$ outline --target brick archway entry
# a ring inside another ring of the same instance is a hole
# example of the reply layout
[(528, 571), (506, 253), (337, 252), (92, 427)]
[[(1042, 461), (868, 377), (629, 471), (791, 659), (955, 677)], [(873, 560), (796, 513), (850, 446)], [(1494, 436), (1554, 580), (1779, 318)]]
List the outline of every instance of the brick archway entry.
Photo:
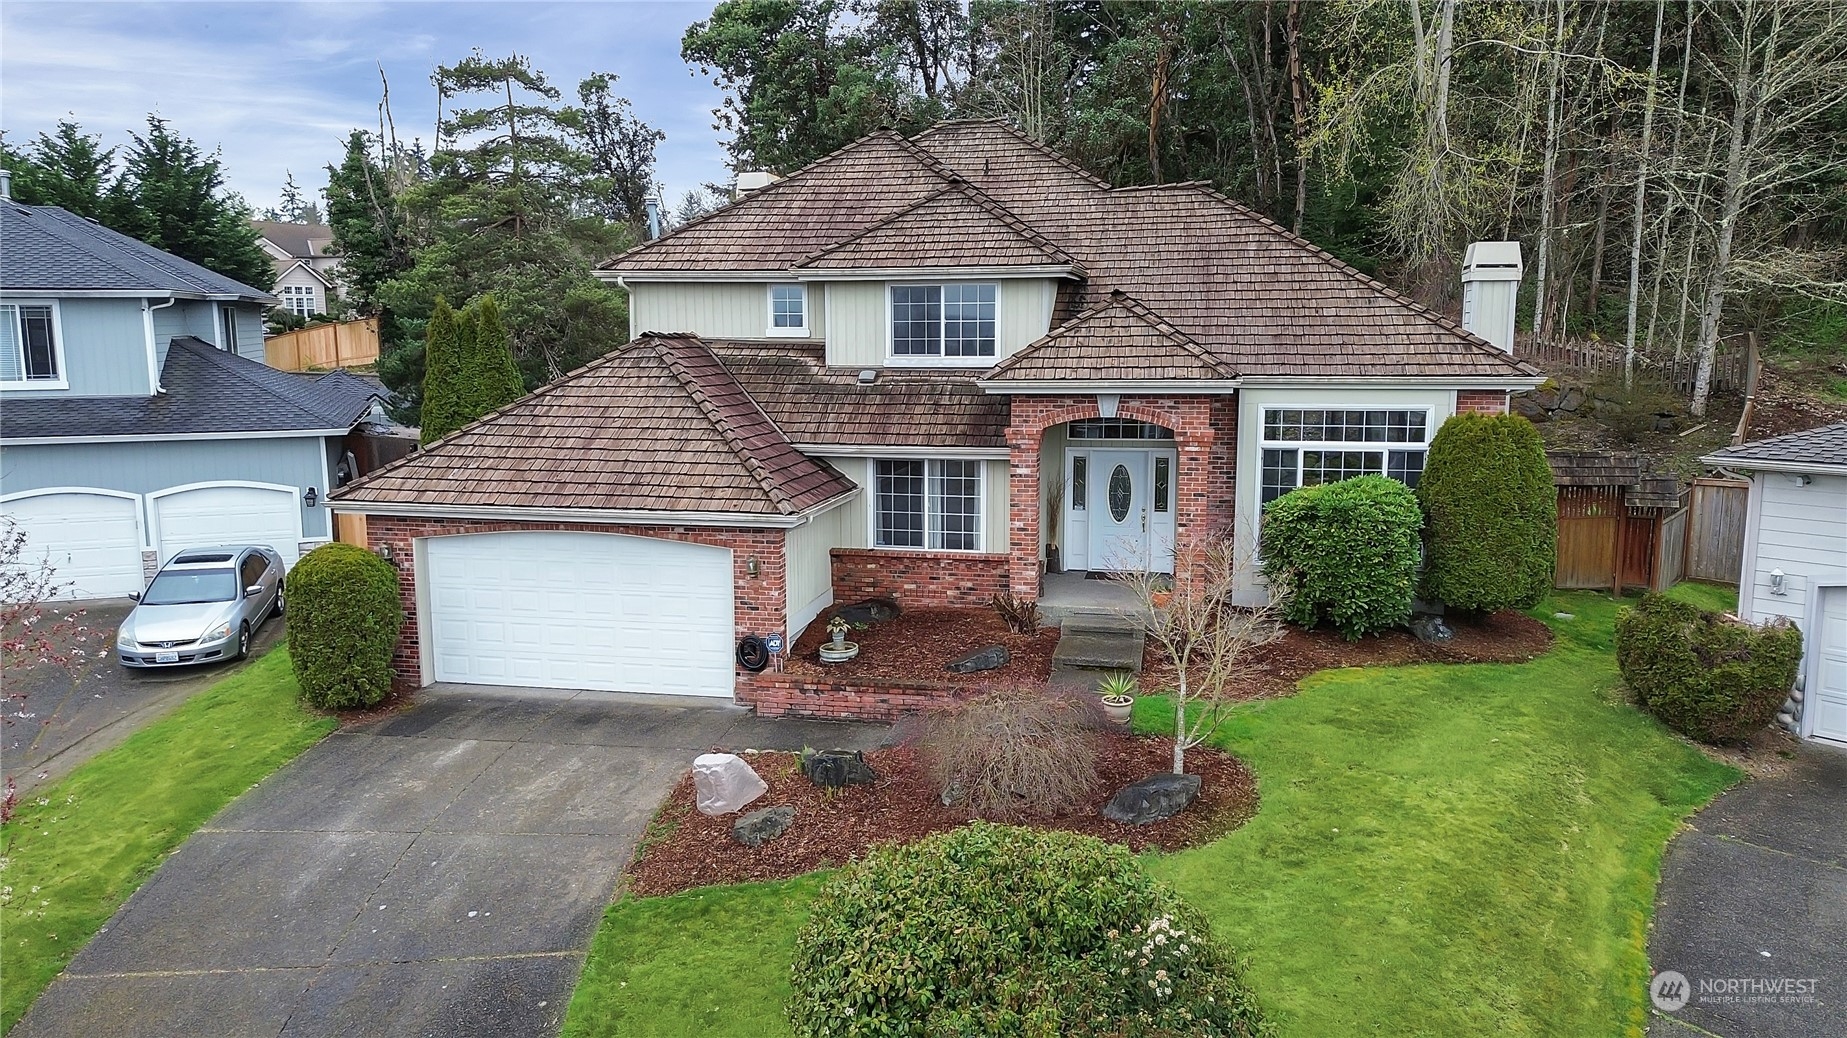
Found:
[[(1235, 487), (1236, 398), (1229, 395), (1125, 396), (1119, 400), (1116, 416), (1159, 425), (1173, 431), (1178, 458), (1175, 501), (1176, 536), (1181, 538), (1231, 524), (1234, 515)], [(1042, 584), (1040, 471), (1045, 431), (1068, 422), (1102, 417), (1096, 396), (1016, 396), (1011, 399), (1007, 439), (1010, 455), (1009, 506), (1009, 576), (1013, 595), (1037, 599)]]

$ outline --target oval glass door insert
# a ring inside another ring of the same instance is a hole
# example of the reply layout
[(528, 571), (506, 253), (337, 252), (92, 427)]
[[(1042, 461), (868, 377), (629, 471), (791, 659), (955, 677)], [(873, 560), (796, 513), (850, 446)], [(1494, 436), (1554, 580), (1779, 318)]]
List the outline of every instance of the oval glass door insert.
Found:
[(1120, 523), (1124, 521), (1130, 508), (1132, 493), (1130, 474), (1125, 465), (1119, 464), (1113, 468), (1108, 482), (1107, 493), (1109, 510), (1114, 521)]

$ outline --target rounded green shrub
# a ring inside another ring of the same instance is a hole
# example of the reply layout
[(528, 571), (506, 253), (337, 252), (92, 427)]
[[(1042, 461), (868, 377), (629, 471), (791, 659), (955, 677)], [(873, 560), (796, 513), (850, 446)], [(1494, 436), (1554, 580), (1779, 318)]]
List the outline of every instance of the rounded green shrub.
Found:
[(392, 565), (364, 548), (346, 543), (328, 543), (303, 556), (286, 578), (289, 651), (303, 700), (314, 707), (338, 709), (371, 707), (382, 701), (391, 689), (391, 658), (404, 620), (397, 573)]
[(1362, 476), (1344, 481), (1296, 489), (1265, 506), (1261, 532), (1264, 577), (1283, 594), (1285, 621), (1309, 629), (1325, 621), (1350, 640), (1408, 622), (1411, 615), (1418, 561), (1421, 516), (1413, 492), (1400, 481), (1382, 476)]
[(1618, 664), (1625, 681), (1642, 707), (1676, 731), (1705, 743), (1739, 743), (1770, 724), (1793, 686), (1802, 655), (1801, 631), (1781, 618), (1760, 627), (1660, 595), (1650, 595), (1618, 617), (1615, 631)]
[(1535, 606), (1551, 588), (1556, 559), (1557, 494), (1539, 433), (1527, 419), (1516, 415), (1461, 414), (1447, 420), (1432, 440), (1416, 495), (1425, 515), (1425, 553), (1422, 596), (1460, 610), (1485, 612)]
[(798, 1036), (949, 1036), (1253, 1036), (1271, 1033), (1229, 954), (1213, 942), (1198, 914), (1145, 874), (1127, 849), (1075, 834), (976, 823), (905, 846), (883, 846), (840, 872), (817, 897), (815, 913), (797, 936), (788, 1016)]

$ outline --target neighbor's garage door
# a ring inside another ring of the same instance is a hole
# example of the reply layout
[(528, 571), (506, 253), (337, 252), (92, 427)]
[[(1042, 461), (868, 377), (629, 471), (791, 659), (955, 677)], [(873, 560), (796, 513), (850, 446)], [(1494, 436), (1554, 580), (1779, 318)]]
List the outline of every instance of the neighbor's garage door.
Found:
[(26, 536), (24, 560), (29, 565), (47, 561), (55, 570), (51, 577), (61, 598), (98, 598), (126, 596), (143, 588), (138, 498), (80, 491), (14, 497), (0, 506), (0, 511), (17, 522)]
[(433, 538), (424, 542), (426, 605), (436, 681), (730, 697), (733, 690), (733, 591), (731, 553), (725, 549), (670, 540), (578, 532), (510, 532)]
[(255, 544), (273, 547), (290, 567), (297, 559), (301, 537), (301, 516), (294, 488), (235, 485), (208, 485), (150, 495), (161, 562), (164, 564), (184, 549), (207, 546)]
[(1818, 654), (1815, 685), (1808, 708), (1815, 711), (1811, 735), (1847, 743), (1847, 587), (1824, 588), (1819, 628), (1814, 651)]

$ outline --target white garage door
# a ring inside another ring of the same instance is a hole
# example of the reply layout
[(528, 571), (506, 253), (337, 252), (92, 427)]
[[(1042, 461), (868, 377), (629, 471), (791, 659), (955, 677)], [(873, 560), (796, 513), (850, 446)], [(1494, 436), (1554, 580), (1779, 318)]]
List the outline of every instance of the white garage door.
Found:
[(299, 507), (294, 489), (238, 485), (209, 485), (151, 495), (160, 562), (164, 564), (180, 551), (190, 548), (220, 545), (260, 544), (275, 547), (289, 567), (297, 560), (302, 528)]
[(18, 522), (27, 537), (23, 561), (30, 566), (47, 561), (53, 568), (52, 580), (61, 587), (58, 597), (83, 599), (126, 596), (143, 588), (140, 533), (137, 517), (141, 501), (137, 498), (79, 491), (72, 491), (12, 498), (0, 510)]
[(1847, 742), (1847, 588), (1829, 588), (1824, 590), (1820, 622), (1814, 649), (1818, 655), (1815, 686), (1808, 708), (1815, 712), (1811, 733), (1816, 737)]
[(670, 540), (577, 532), (511, 532), (434, 538), (424, 541), (426, 604), (435, 681), (729, 697), (733, 690), (733, 590), (731, 553), (725, 549)]

